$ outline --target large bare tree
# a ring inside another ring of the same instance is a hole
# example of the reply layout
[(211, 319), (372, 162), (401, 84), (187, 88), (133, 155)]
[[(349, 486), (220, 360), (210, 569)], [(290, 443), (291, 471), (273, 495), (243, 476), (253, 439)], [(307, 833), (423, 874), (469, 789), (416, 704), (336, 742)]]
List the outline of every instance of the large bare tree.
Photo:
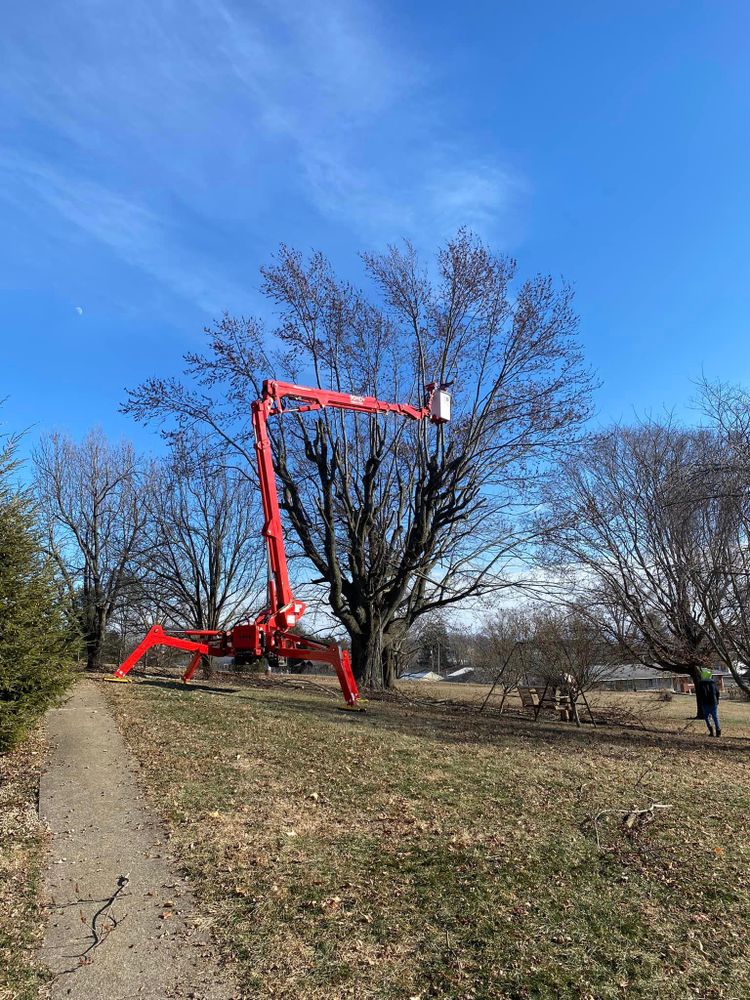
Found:
[(266, 376), (421, 405), (425, 382), (453, 383), (453, 421), (445, 427), (329, 410), (281, 417), (272, 430), (282, 509), (301, 550), (325, 590), (332, 612), (350, 635), (356, 678), (374, 686), (392, 681), (394, 649), (418, 617), (507, 584), (503, 569), (529, 538), (521, 514), (534, 499), (542, 466), (556, 450), (570, 443), (589, 411), (590, 376), (581, 365), (571, 291), (542, 276), (517, 282), (515, 261), (495, 255), (472, 235), (462, 231), (441, 249), (429, 270), (410, 245), (363, 257), (370, 286), (369, 296), (337, 278), (322, 254), (306, 259), (283, 246), (270, 267), (263, 269), (263, 290), (277, 311), (278, 322), (270, 335), (260, 322), (226, 316), (208, 331), (208, 352), (188, 355), (184, 380), (151, 379), (129, 393), (126, 410), (142, 420), (166, 420), (168, 429), (198, 426), (232, 449), (251, 468), (253, 461), (249, 406)]
[(111, 444), (99, 429), (89, 433), (80, 444), (57, 432), (42, 438), (33, 455), (35, 492), (46, 532), (47, 544), (71, 603), (77, 610), (85, 645), (87, 669), (98, 667), (110, 617), (132, 576), (133, 562), (143, 542), (147, 511), (142, 495), (145, 473), (144, 464), (130, 443)]

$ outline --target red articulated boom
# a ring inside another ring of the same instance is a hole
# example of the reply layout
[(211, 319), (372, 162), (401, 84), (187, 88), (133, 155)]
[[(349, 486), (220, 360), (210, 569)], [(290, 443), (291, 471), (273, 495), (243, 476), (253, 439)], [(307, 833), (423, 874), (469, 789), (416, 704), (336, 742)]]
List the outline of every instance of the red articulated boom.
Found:
[(355, 706), (359, 696), (348, 653), (337, 644), (326, 644), (296, 635), (290, 630), (298, 623), (306, 608), (306, 604), (294, 596), (289, 577), (270, 441), (267, 430), (268, 418), (285, 412), (284, 399), (300, 404), (285, 409), (294, 412), (306, 412), (330, 407), (371, 414), (392, 412), (417, 420), (428, 418), (436, 424), (450, 420), (450, 398), (443, 385), (428, 384), (425, 406), (419, 408), (406, 404), (386, 402), (370, 397), (299, 386), (267, 379), (263, 384), (262, 397), (253, 403), (251, 409), (260, 488), (264, 515), (263, 535), (266, 540), (269, 568), (267, 605), (252, 623), (237, 624), (230, 629), (222, 631), (186, 630), (167, 632), (158, 624), (153, 626), (142, 641), (115, 672), (115, 678), (122, 679), (152, 646), (167, 646), (195, 654), (183, 676), (185, 683), (191, 679), (203, 655), (223, 657), (239, 655), (257, 658), (269, 656), (326, 663), (335, 669), (347, 706)]

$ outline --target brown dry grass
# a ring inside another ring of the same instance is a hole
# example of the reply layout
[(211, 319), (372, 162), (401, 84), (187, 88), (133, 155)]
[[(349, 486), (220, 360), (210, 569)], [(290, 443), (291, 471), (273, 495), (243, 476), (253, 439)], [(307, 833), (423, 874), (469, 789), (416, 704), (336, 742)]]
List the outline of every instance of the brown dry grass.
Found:
[[(651, 696), (607, 696), (600, 707), (627, 709), (626, 726), (579, 729), (549, 721), (534, 724), (514, 714), (480, 719), (467, 711), (405, 702), (372, 702), (366, 715), (343, 714), (323, 690), (268, 686), (225, 692), (161, 683), (106, 688), (127, 738), (144, 765), (150, 795), (170, 826), (174, 850), (217, 920), (223, 946), (237, 958), (248, 998), (574, 998), (657, 997), (666, 1000), (721, 1000), (750, 996), (750, 957), (743, 943), (749, 904), (750, 709), (745, 704), (722, 704), (725, 738), (709, 741), (692, 715), (690, 698), (661, 703)], [(624, 814), (655, 802), (671, 804), (648, 825), (623, 826)], [(456, 685), (456, 701), (472, 693)]]

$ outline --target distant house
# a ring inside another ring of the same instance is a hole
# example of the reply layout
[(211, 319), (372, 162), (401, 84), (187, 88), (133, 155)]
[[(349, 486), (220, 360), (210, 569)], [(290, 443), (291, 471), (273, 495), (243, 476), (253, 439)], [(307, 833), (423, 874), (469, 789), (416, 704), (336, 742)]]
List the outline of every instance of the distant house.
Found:
[(460, 683), (473, 680), (475, 671), (474, 667), (466, 666), (453, 671), (453, 672), (446, 674), (443, 678), (444, 681), (455, 683)]
[[(599, 681), (593, 687), (598, 690), (619, 691), (635, 691), (666, 690), (685, 694), (694, 692), (692, 678), (687, 675), (677, 674), (667, 671), (663, 671), (637, 664), (629, 664), (609, 668)], [(713, 671), (713, 678), (722, 692), (732, 678), (728, 671), (715, 667)]]
[(439, 681), (443, 680), (441, 675), (433, 671), (425, 670), (404, 674), (399, 677), (399, 680), (412, 681)]
[(672, 673), (659, 670), (639, 664), (626, 664), (607, 668), (603, 675), (593, 686), (595, 690), (610, 691), (640, 691), (661, 690), (674, 691), (674, 681)]

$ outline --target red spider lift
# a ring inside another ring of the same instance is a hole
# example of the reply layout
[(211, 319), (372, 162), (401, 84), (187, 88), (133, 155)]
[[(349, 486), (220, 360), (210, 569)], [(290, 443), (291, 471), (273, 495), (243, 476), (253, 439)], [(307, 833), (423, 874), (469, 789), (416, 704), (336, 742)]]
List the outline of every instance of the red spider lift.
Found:
[[(381, 401), (375, 398), (300, 386), (273, 380), (263, 382), (262, 397), (251, 405), (259, 481), (264, 517), (262, 533), (266, 540), (269, 570), (267, 606), (252, 623), (241, 623), (222, 631), (190, 630), (166, 631), (158, 624), (153, 625), (145, 637), (115, 672), (115, 679), (122, 679), (151, 647), (160, 645), (194, 653), (182, 679), (187, 682), (192, 678), (203, 656), (240, 656), (251, 659), (267, 656), (326, 663), (332, 666), (336, 672), (347, 706), (354, 707), (358, 699), (358, 689), (352, 673), (349, 653), (337, 644), (326, 644), (294, 634), (291, 630), (303, 615), (307, 605), (293, 595), (289, 577), (270, 441), (267, 430), (267, 418), (286, 412), (307, 412), (329, 407), (371, 414), (390, 411), (418, 421), (427, 418), (437, 424), (450, 420), (450, 397), (445, 387), (433, 383), (426, 386), (426, 401), (423, 407)], [(284, 400), (295, 402), (293, 407), (284, 406)]]

